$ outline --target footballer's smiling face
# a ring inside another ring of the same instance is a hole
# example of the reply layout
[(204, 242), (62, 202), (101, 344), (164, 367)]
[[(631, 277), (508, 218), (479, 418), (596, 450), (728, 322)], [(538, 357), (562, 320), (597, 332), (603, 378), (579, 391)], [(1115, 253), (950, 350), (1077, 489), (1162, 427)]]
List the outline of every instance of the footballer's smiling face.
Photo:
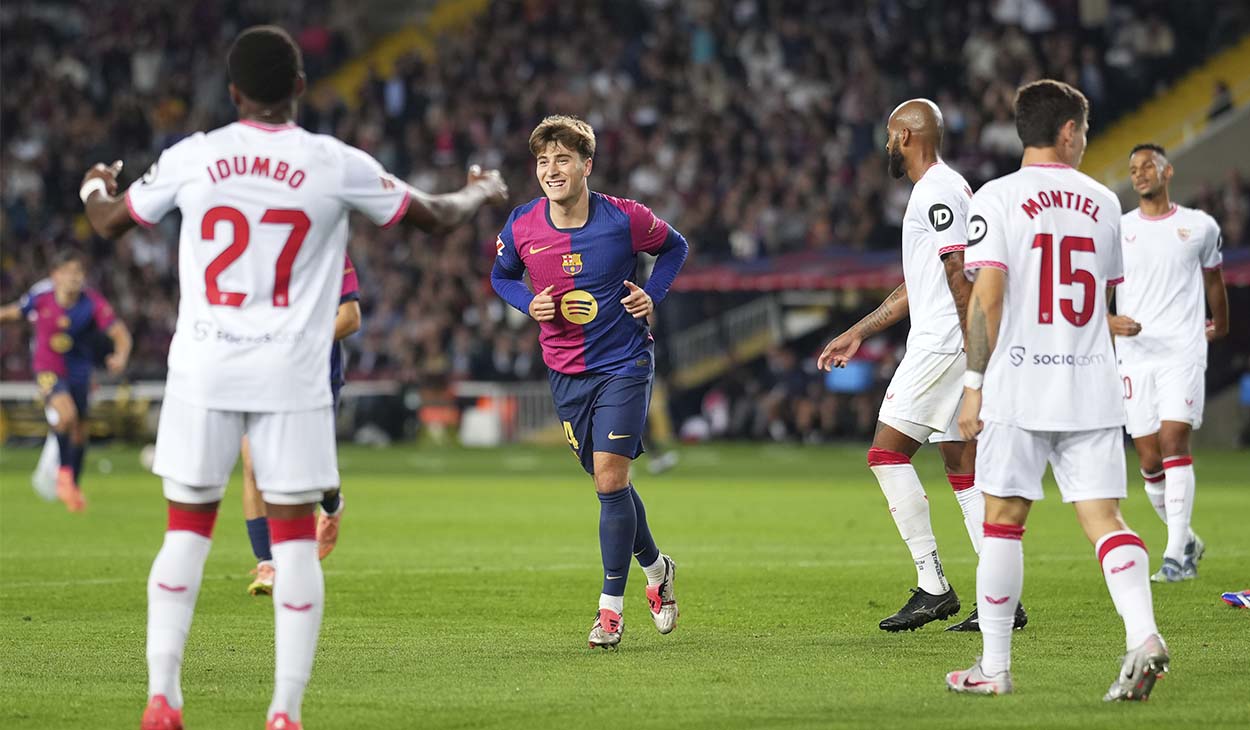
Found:
[(1166, 187), (1171, 178), (1173, 171), (1172, 167), (1163, 156), (1154, 150), (1143, 149), (1131, 155), (1129, 169), (1131, 181), (1135, 191), (1142, 199), (1150, 199), (1161, 193)]
[(585, 194), (586, 186), (585, 178), (590, 175), (593, 163), (592, 159), (582, 157), (579, 152), (572, 150), (557, 142), (551, 142), (536, 157), (536, 174), (545, 195), (551, 202), (559, 204), (568, 204), (576, 201)]

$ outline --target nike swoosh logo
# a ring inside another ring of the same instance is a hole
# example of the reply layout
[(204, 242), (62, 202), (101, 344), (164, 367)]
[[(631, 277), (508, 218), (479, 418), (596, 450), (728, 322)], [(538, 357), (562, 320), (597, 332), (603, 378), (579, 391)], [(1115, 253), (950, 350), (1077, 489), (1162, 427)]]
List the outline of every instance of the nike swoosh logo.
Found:
[(617, 440), (629, 438), (633, 435), (630, 434), (618, 435), (611, 431), (608, 435), (609, 440)]
[(622, 578), (624, 576), (605, 576), (607, 580), (618, 580)]
[(994, 605), (1000, 605), (1006, 602), (1009, 598), (1009, 596), (1004, 596), (1000, 598), (996, 599), (990, 596), (986, 595), (985, 597), (987, 601)]
[(531, 246), (529, 250), (529, 254), (533, 255), (549, 249), (555, 246), (554, 244), (543, 247), (537, 248)]
[(1127, 570), (1135, 566), (1135, 560), (1130, 560), (1129, 562), (1123, 565), (1111, 568), (1110, 572), (1114, 575)]
[(307, 612), (313, 607), (313, 603), (308, 603), (297, 606), (289, 603), (283, 603), (282, 606), (287, 609), (298, 612)]
[(972, 682), (965, 680), (963, 685), (966, 687), (976, 687), (990, 685), (994, 683), (989, 681), (977, 682)]
[(187, 586), (172, 586), (162, 583), (158, 582), (158, 587), (163, 590), (174, 593), (181, 593), (187, 591)]

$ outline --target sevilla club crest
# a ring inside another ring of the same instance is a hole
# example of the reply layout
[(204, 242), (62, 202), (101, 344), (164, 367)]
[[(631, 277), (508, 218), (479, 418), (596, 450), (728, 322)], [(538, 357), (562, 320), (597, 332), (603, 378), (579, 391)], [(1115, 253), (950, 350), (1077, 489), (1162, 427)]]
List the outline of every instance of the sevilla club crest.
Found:
[(1177, 228), (1177, 234), (1181, 241), (1186, 241), (1189, 239), (1191, 232), (1189, 228)]
[(571, 276), (575, 276), (583, 270), (582, 258), (580, 253), (571, 253), (567, 254), (562, 254), (562, 258), (561, 265), (564, 272)]

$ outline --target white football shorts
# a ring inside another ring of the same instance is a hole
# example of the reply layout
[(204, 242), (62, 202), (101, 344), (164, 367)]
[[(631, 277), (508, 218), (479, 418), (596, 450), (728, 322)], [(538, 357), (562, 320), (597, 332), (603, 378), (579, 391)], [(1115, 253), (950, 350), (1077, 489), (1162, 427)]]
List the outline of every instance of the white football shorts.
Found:
[(1200, 429), (1203, 418), (1205, 387), (1205, 368), (1196, 363), (1184, 364), (1131, 364), (1122, 362), (1118, 368), (1124, 389), (1126, 428), (1130, 436), (1137, 438), (1157, 433), (1163, 420), (1189, 423), (1194, 430)]
[(1042, 481), (1048, 462), (1051, 466), (1064, 503), (1100, 499), (1124, 499), (1128, 493), (1122, 430), (1118, 427), (1070, 432), (1032, 431), (1001, 423), (986, 422), (977, 440), (976, 467), (976, 484), (984, 494), (1002, 498), (1019, 497), (1033, 501), (1044, 499)]
[(879, 420), (919, 442), (961, 441), (956, 421), (963, 392), (962, 380), (966, 367), (965, 353), (939, 353), (913, 349), (906, 352), (888, 387), (879, 412)]
[(257, 484), (266, 501), (273, 504), (299, 505), (319, 501), (325, 491), (339, 486), (333, 408), (329, 406), (303, 411), (258, 413), (214, 410), (191, 405), (167, 394), (161, 408), (153, 467), (154, 473), (164, 478), (166, 499), (186, 503), (206, 503), (220, 500), (238, 457), (243, 435), (249, 438)]

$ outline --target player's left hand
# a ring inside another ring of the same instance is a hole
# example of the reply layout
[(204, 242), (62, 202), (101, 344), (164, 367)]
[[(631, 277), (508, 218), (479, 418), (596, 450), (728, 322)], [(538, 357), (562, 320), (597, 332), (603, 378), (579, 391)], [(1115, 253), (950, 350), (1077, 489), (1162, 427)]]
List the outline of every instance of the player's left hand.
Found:
[(1207, 341), (1209, 342), (1217, 340), (1223, 337), (1227, 334), (1227, 327), (1224, 332), (1217, 331), (1214, 321), (1207, 319), (1205, 327), (1205, 336)]
[(645, 318), (654, 311), (654, 304), (652, 298), (642, 289), (632, 282), (626, 280), (624, 284), (630, 293), (620, 301), (628, 313), (636, 319)]
[(983, 428), (983, 423), (979, 417), (982, 400), (982, 390), (973, 390), (965, 387), (961, 408), (958, 417), (958, 425), (961, 436), (967, 441), (973, 441)]
[(102, 163), (96, 164), (86, 172), (82, 181), (83, 186), (90, 180), (96, 178), (104, 180), (106, 187), (107, 194), (110, 196), (116, 196), (118, 191), (117, 177), (121, 172), (123, 165), (122, 160), (117, 160), (107, 167)]
[(1130, 337), (1138, 335), (1142, 328), (1140, 323), (1125, 315), (1108, 315), (1108, 323), (1112, 334), (1117, 337)]
[(125, 370), (128, 360), (128, 356), (116, 352), (109, 355), (105, 358), (105, 363), (107, 371), (113, 376), (121, 375)]

